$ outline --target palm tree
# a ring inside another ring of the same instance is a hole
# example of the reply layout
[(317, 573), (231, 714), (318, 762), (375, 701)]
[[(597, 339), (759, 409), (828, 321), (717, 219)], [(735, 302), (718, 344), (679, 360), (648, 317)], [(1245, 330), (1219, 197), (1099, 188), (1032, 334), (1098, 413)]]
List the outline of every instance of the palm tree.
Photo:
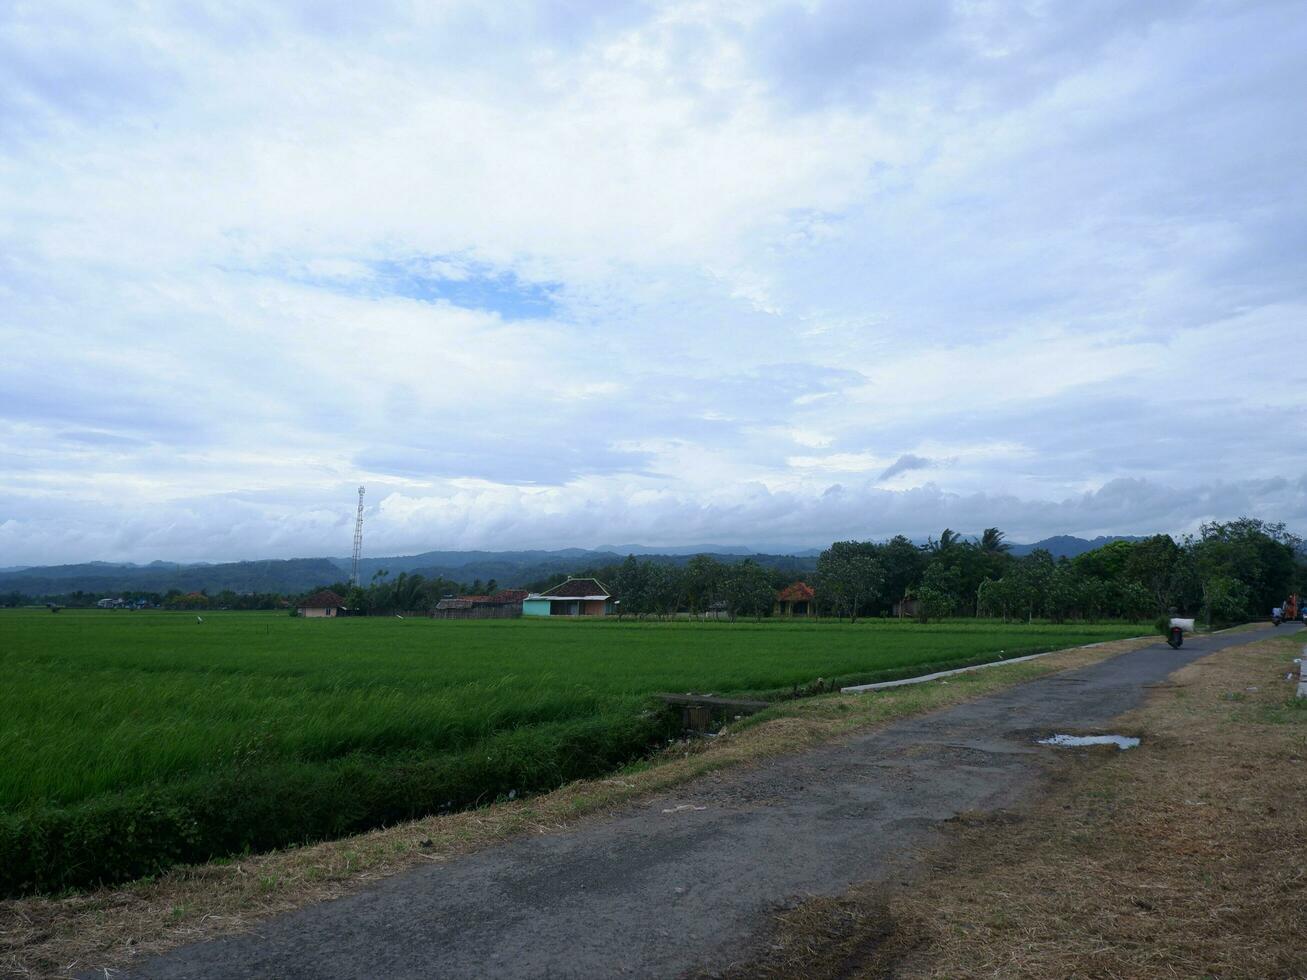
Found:
[(942, 532), (938, 541), (932, 539), (928, 539), (928, 549), (933, 552), (940, 553), (948, 550), (959, 542), (960, 538), (958, 534), (949, 528), (945, 528)]
[(1004, 541), (1005, 533), (997, 528), (986, 528), (983, 533), (980, 542), (980, 550), (990, 553), (1004, 553), (1012, 546)]

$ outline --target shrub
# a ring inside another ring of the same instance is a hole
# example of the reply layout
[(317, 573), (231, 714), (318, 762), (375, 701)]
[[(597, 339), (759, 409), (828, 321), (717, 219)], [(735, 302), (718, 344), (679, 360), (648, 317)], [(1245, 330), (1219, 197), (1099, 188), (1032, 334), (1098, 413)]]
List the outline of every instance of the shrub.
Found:
[(480, 805), (516, 789), (519, 793), (553, 788), (573, 779), (597, 775), (635, 759), (675, 732), (670, 714), (650, 712), (642, 716), (609, 716), (504, 732), (470, 749), (430, 757), (378, 758), (357, 753), (328, 767), (283, 763), (227, 772), (204, 779), (99, 798), (76, 805), (0, 813), (0, 895), (9, 896), (111, 884), (161, 872), (173, 865), (327, 839), (442, 811)]

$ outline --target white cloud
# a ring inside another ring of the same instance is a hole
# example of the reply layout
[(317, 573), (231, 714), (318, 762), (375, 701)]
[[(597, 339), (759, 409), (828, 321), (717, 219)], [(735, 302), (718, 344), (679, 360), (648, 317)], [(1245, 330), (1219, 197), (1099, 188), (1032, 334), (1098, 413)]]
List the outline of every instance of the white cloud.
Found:
[[(1296, 467), (1307, 456), (1300, 384), (1290, 369), (1307, 307), (1307, 203), (1298, 174), (1306, 146), (1302, 19), (1282, 3), (1113, 5), (1090, 16), (969, 4), (667, 2), (578, 11), (571, 5), (160, 5), (128, 15), (70, 2), (9, 8), (0, 26), (0, 564), (97, 557), (227, 557), (345, 550), (353, 485), (377, 486), (374, 540), (394, 547), (560, 545), (608, 540), (821, 542), (822, 537), (1006, 524), (1012, 531), (1179, 529), (1216, 505), (1307, 523)], [(864, 484), (905, 458), (929, 461), (890, 474), (881, 489)]]

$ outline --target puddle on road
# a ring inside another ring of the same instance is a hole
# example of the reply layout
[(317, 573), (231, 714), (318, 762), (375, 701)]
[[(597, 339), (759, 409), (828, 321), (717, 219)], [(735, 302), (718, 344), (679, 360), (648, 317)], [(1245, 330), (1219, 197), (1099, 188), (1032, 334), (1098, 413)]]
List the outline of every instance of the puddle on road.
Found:
[(1105, 735), (1079, 736), (1064, 734), (1056, 734), (1047, 738), (1039, 739), (1038, 744), (1059, 747), (1077, 747), (1099, 745), (1114, 745), (1123, 751), (1140, 745), (1140, 738), (1113, 734)]

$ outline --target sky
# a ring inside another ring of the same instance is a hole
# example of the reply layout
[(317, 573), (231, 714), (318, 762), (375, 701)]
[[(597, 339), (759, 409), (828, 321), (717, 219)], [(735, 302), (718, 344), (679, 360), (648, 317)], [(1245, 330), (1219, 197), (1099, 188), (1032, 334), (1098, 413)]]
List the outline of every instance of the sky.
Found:
[(0, 6), (0, 566), (103, 560), (219, 560), (349, 554), (358, 485), (366, 485), (365, 553), (712, 543), (808, 548), (839, 540), (1003, 528), (1011, 539), (1194, 531), (1202, 521), (1253, 515), (1307, 529), (1307, 2), (1243, 0), (681, 2), (163, 2), (108, 4), (13, 0)]

